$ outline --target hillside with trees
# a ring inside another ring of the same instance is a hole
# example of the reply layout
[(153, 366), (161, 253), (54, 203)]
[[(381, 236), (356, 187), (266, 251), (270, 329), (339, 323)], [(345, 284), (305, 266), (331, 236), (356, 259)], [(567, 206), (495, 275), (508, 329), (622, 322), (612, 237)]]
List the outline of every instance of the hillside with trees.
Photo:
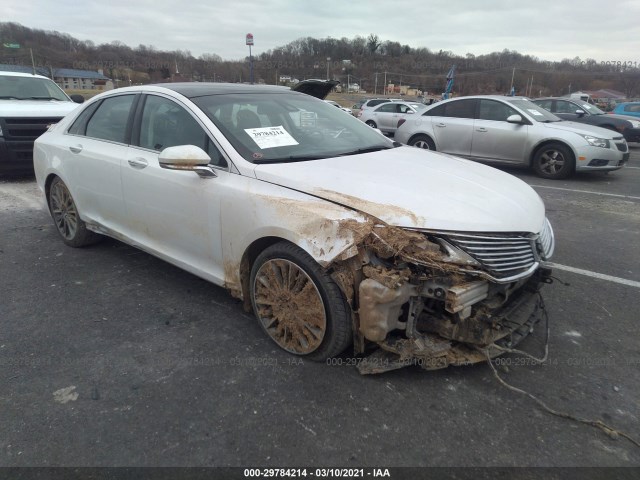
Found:
[[(482, 55), (457, 55), (448, 51), (433, 51), (426, 47), (416, 48), (370, 34), (351, 38), (301, 38), (253, 57), (255, 82), (274, 84), (283, 76), (300, 79), (333, 77), (344, 83), (357, 83), (369, 92), (381, 93), (384, 82), (411, 86), (436, 94), (444, 90), (447, 71), (456, 64), (456, 76), (453, 90), (456, 95), (508, 93), (513, 79), (517, 94), (533, 96), (560, 95), (579, 90), (615, 89), (631, 98), (640, 96), (640, 70), (637, 64), (612, 63), (578, 58), (552, 62), (506, 49)], [(249, 57), (242, 60), (225, 60), (215, 53), (202, 54), (196, 57), (188, 50), (162, 51), (150, 45), (128, 46), (119, 41), (97, 45), (89, 40), (81, 41), (65, 33), (33, 29), (14, 23), (0, 23), (0, 63), (31, 66), (31, 51), (36, 66), (101, 70), (119, 85), (171, 81), (203, 81), (248, 82), (250, 77)], [(7, 48), (7, 44), (17, 44), (20, 48)]]

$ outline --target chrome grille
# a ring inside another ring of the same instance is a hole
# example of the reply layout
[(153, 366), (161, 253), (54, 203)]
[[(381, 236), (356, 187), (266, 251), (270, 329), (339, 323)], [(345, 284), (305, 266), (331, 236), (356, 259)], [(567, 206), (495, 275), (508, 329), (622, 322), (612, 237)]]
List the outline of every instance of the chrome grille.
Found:
[(538, 245), (540, 257), (545, 260), (549, 259), (552, 255), (555, 247), (554, 236), (552, 228), (549, 221), (546, 218), (544, 223), (543, 228), (538, 237)]
[(448, 234), (447, 239), (467, 253), (480, 263), (493, 275), (497, 277), (509, 277), (529, 270), (537, 261), (536, 254), (534, 247), (537, 236), (533, 235), (511, 234), (506, 233), (494, 235), (486, 234)]

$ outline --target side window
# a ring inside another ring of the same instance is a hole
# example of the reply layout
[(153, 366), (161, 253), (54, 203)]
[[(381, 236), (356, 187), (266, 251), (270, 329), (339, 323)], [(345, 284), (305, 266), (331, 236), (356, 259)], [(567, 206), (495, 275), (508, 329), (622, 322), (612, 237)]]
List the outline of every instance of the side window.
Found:
[(409, 105), (399, 104), (398, 103), (397, 108), (398, 113), (406, 113), (413, 110), (408, 106)]
[(135, 97), (134, 95), (122, 95), (105, 99), (99, 106), (86, 125), (86, 136), (121, 143), (126, 143), (127, 126), (131, 107)]
[(392, 103), (385, 103), (380, 106), (380, 107), (376, 109), (377, 112), (384, 113), (395, 113), (396, 111), (396, 105)]
[(464, 118), (473, 119), (475, 115), (475, 111), (476, 99), (465, 99), (463, 100), (458, 100), (447, 103), (444, 105), (445, 109), (445, 117)]
[(632, 104), (634, 105), (626, 105), (624, 109), (624, 111), (636, 112), (640, 112), (640, 105)]
[(172, 101), (163, 97), (148, 95), (145, 102), (140, 125), (140, 136), (137, 146), (148, 149), (160, 151), (168, 147), (182, 145), (193, 145), (199, 147), (209, 154), (212, 159), (210, 163), (217, 166), (226, 166), (226, 161), (200, 125), (183, 107)]
[(515, 110), (501, 102), (495, 101), (496, 100), (480, 99), (480, 109), (478, 118), (483, 120), (500, 121), (506, 121), (507, 118), (512, 115), (518, 114)]
[(570, 102), (564, 101), (558, 101), (560, 100), (556, 101), (556, 113), (575, 114), (576, 110), (581, 109), (583, 109), (582, 108)]
[(536, 101), (535, 103), (539, 106), (549, 111), (552, 111), (552, 100), (542, 100), (540, 101)]
[(82, 111), (68, 130), (68, 134), (81, 135), (85, 135), (85, 132), (88, 119), (89, 120), (100, 104), (100, 102), (96, 102), (89, 106)]
[(429, 110), (422, 115), (426, 116), (445, 116), (445, 109), (446, 105), (440, 105), (438, 106), (433, 108)]

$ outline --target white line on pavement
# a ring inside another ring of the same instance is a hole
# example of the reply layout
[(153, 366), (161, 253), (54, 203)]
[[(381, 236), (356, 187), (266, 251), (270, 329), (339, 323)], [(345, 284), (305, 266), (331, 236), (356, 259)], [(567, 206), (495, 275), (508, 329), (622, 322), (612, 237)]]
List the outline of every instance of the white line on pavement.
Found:
[(613, 282), (624, 285), (640, 288), (640, 282), (626, 279), (581, 269), (569, 266), (567, 266), (550, 262), (548, 262), (544, 264), (552, 268), (578, 274), (583, 275), (590, 277)]
[(541, 185), (530, 185), (531, 187), (538, 188), (544, 188), (558, 190), (573, 192), (592, 194), (604, 196), (609, 196), (613, 197), (633, 199), (640, 200), (640, 197), (636, 196), (623, 195), (591, 191), (565, 188)]

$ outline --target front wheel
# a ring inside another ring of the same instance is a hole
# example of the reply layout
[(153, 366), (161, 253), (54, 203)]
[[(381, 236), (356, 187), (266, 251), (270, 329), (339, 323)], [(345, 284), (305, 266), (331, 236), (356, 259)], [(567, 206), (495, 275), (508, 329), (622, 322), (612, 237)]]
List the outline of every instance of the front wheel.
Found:
[(64, 243), (72, 247), (80, 247), (89, 245), (100, 241), (102, 237), (94, 232), (87, 230), (86, 225), (80, 217), (74, 201), (68, 188), (60, 178), (56, 177), (50, 185), (48, 197), (49, 209), (58, 231)]
[(575, 168), (575, 159), (573, 154), (566, 146), (559, 144), (550, 144), (544, 146), (537, 151), (534, 157), (533, 166), (536, 173), (542, 178), (555, 179), (562, 179), (567, 177), (573, 173)]
[(409, 145), (418, 148), (426, 149), (434, 151), (436, 150), (435, 144), (431, 138), (425, 135), (418, 135), (410, 140)]
[(250, 293), (253, 310), (260, 324), (269, 337), (284, 350), (311, 360), (321, 361), (334, 356), (345, 350), (352, 341), (352, 332), (349, 308), (338, 286), (326, 272), (305, 252), (296, 246), (287, 242), (280, 242), (267, 248), (258, 256), (252, 268), (250, 282)]
[(377, 126), (375, 122), (371, 120), (369, 120), (365, 122), (366, 124), (367, 125), (371, 127), (372, 128), (377, 128)]

